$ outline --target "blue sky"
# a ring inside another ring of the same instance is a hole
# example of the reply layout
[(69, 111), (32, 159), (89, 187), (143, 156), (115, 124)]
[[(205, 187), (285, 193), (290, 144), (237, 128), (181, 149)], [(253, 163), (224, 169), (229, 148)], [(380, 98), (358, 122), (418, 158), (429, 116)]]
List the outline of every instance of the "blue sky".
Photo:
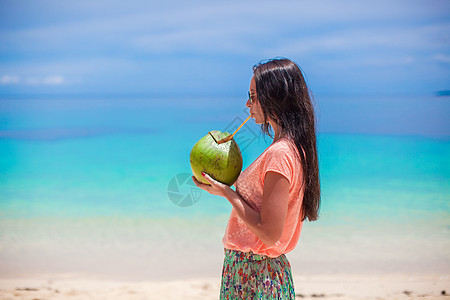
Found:
[(433, 95), (434, 91), (450, 89), (450, 1), (356, 1), (350, 0), (334, 1), (144, 1), (8, 1), (0, 0), (0, 94), (28, 93), (65, 94), (69, 93), (170, 95), (206, 95), (240, 96), (246, 94), (252, 65), (262, 59), (282, 56), (290, 58), (300, 64), (306, 74), (310, 87), (316, 95), (330, 96), (369, 95)]

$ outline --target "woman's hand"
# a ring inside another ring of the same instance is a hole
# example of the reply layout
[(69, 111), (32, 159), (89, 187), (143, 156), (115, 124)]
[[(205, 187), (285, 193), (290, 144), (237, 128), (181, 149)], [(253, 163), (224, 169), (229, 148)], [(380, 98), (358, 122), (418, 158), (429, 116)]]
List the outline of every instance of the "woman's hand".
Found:
[(198, 187), (206, 191), (211, 194), (221, 196), (227, 198), (230, 194), (234, 192), (228, 185), (222, 183), (215, 180), (205, 173), (201, 173), (207, 182), (208, 181), (211, 185), (200, 183), (193, 175), (192, 178), (193, 180), (197, 187)]

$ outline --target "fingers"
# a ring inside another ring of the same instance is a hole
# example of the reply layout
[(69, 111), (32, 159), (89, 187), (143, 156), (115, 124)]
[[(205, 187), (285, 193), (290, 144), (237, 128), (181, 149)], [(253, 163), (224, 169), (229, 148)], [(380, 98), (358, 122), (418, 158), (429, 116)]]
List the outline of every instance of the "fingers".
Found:
[(209, 193), (211, 193), (212, 192), (211, 187), (210, 185), (206, 184), (203, 183), (198, 181), (193, 175), (192, 178), (192, 179), (195, 185), (199, 188), (200, 188), (205, 191)]
[(191, 176), (194, 183), (197, 187), (204, 188), (204, 186), (210, 186), (199, 181), (194, 177), (196, 176)]
[(211, 185), (203, 183), (199, 181), (193, 176), (192, 177), (193, 180), (197, 187), (198, 187), (206, 191), (211, 194), (216, 195), (223, 196), (225, 193), (226, 188), (230, 188), (227, 186), (217, 181), (207, 174), (202, 172), (202, 175), (205, 179)]
[(194, 177), (196, 176), (191, 176), (192, 179), (194, 183), (198, 186), (198, 184), (202, 184)]
[(210, 177), (209, 175), (203, 172), (202, 171), (202, 175), (205, 179), (207, 181), (211, 184), (215, 184), (215, 180)]
[[(200, 187), (199, 185), (203, 185), (210, 186), (209, 184), (205, 184), (205, 183), (198, 180), (197, 179), (195, 176), (191, 176), (195, 184)], [(207, 178), (204, 176), (208, 174), (202, 173), (202, 175), (205, 179), (207, 181), (210, 183), (212, 183), (210, 182), (215, 180), (213, 179), (208, 175), (208, 178)]]

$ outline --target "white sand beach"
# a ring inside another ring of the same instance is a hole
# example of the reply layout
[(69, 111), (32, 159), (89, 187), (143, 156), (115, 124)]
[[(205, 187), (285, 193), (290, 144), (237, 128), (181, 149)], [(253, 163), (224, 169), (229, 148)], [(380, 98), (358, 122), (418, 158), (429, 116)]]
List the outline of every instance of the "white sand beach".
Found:
[[(0, 279), (0, 299), (27, 299), (31, 300), (42, 299), (175, 299), (209, 300), (218, 299), (218, 292), (220, 284), (220, 278), (201, 278), (171, 281), (115, 281), (96, 278), (82, 278), (72, 274), (58, 277), (47, 276), (37, 279)], [(425, 276), (421, 277), (404, 275), (368, 276), (345, 275), (333, 276), (294, 276), (297, 299), (325, 299), (329, 300), (366, 299), (449, 299), (450, 285), (449, 277), (441, 276)]]
[[(223, 249), (220, 240), (225, 220), (208, 220), (209, 227), (203, 226), (205, 221), (183, 221), (165, 223), (164, 231), (157, 221), (128, 220), (96, 222), (94, 227), (88, 222), (71, 225), (61, 222), (54, 226), (33, 222), (34, 227), (25, 232), (41, 231), (52, 239), (39, 238), (40, 244), (35, 243), (23, 233), (14, 239), (5, 239), (0, 271), (0, 299), (25, 299), (29, 300), (58, 299), (205, 299), (218, 299)], [(326, 222), (305, 225), (305, 229), (298, 247), (287, 256), (291, 263), (297, 299), (450, 299), (450, 274), (448, 270), (447, 239), (430, 237), (426, 224), (420, 227), (424, 232), (416, 231), (414, 237), (405, 229), (399, 233), (377, 226), (378, 231), (363, 227), (328, 226)], [(3, 228), (10, 228), (10, 234), (18, 231), (9, 223), (3, 222)], [(113, 238), (102, 238), (114, 234)], [(72, 227), (79, 226), (78, 232)]]

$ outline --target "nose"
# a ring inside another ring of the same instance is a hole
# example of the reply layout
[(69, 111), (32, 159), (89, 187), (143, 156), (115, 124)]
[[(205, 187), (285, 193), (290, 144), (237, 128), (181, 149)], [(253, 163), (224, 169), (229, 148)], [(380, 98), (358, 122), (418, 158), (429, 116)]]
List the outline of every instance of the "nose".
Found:
[(251, 104), (250, 99), (247, 99), (246, 106), (248, 108), (252, 107), (251, 106)]

